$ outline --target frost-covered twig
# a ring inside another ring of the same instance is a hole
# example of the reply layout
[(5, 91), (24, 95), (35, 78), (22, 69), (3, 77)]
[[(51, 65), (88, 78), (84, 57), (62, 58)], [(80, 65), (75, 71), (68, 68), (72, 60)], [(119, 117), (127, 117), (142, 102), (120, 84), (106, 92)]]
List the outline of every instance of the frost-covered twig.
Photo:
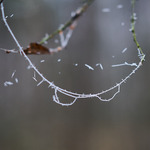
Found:
[(112, 67), (116, 67), (125, 66), (136, 66), (137, 68), (137, 64), (135, 63), (131, 63), (131, 64), (126, 62), (122, 64), (118, 64), (112, 65)]
[(0, 48), (0, 50), (2, 50), (6, 52), (7, 53), (17, 53), (19, 52), (14, 49), (10, 50), (9, 50), (2, 48)]
[[(15, 42), (19, 49), (20, 54), (27, 60), (31, 69), (33, 69), (34, 73), (35, 75), (35, 73), (41, 77), (41, 81), (36, 85), (38, 85), (42, 84), (44, 82), (48, 83), (49, 86), (47, 87), (50, 87), (55, 90), (54, 91), (53, 101), (63, 106), (69, 106), (75, 103), (78, 99), (89, 98), (97, 97), (99, 100), (104, 101), (111, 101), (120, 91), (120, 89), (121, 85), (127, 81), (142, 65), (142, 63), (144, 60), (145, 56), (139, 44), (136, 39), (135, 28), (135, 21), (133, 17), (132, 18), (132, 22), (131, 22), (133, 37), (135, 42), (138, 49), (138, 53), (140, 56), (140, 60), (139, 62), (131, 72), (127, 76), (114, 86), (108, 89), (98, 93), (94, 94), (81, 94), (72, 92), (61, 88), (57, 86), (52, 82), (51, 82), (46, 78), (43, 75), (35, 66), (28, 57), (25, 53), (15, 36), (8, 24), (5, 15), (4, 10), (3, 3), (1, 3), (1, 7), (2, 17), (5, 24), (8, 30)], [(67, 96), (74, 99), (71, 102), (67, 103), (63, 103), (59, 100), (58, 93), (58, 92)], [(100, 96), (103, 96), (101, 95), (107, 93), (113, 90), (116, 89), (118, 90), (112, 95), (113, 96), (107, 99), (104, 99)], [(134, 0), (131, 1), (133, 2), (132, 6), (134, 9), (135, 2)], [(65, 44), (62, 43), (63, 46), (65, 46)], [(36, 80), (35, 76), (34, 74), (34, 77)], [(64, 42), (63, 39), (62, 41)], [(132, 16), (134, 16), (133, 14)], [(9, 84), (11, 84), (10, 82)], [(133, 12), (134, 14), (134, 11)]]

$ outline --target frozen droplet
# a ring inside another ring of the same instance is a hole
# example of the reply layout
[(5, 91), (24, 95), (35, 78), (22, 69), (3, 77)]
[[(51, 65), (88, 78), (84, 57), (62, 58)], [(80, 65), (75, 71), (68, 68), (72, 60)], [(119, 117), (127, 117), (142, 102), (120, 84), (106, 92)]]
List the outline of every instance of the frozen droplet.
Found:
[(103, 12), (105, 13), (110, 12), (110, 9), (108, 8), (103, 8), (102, 11)]
[(123, 22), (121, 22), (121, 26), (124, 26), (126, 24)]
[(120, 4), (118, 5), (117, 6), (118, 10), (119, 9), (123, 8), (123, 6), (124, 5)]
[(34, 67), (32, 65), (28, 65), (27, 68), (28, 69), (30, 69)]
[(61, 62), (61, 59), (58, 59), (57, 62)]
[(39, 61), (42, 63), (46, 61), (44, 60)]

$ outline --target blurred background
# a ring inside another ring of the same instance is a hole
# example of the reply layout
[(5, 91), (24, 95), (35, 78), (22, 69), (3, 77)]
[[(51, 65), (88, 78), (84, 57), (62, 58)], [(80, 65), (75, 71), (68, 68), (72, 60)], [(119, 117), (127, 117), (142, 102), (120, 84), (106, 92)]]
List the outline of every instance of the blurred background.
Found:
[[(7, 54), (3, 51), (0, 51), (0, 144), (0, 150), (92, 150), (133, 150), (150, 149), (150, 111), (149, 106), (150, 102), (149, 83), (150, 72), (148, 64), (149, 64), (150, 30), (150, 20), (149, 16), (150, 12), (149, 8), (150, 4), (150, 0), (138, 0), (136, 4), (137, 21), (136, 28), (137, 38), (146, 56), (146, 60), (143, 65), (121, 88), (121, 92), (110, 102), (102, 102), (95, 98), (78, 100), (75, 104), (69, 107), (63, 107), (53, 102), (52, 98), (54, 91), (47, 86), (46, 82), (37, 87), (37, 83), (33, 79), (34, 73), (32, 69), (28, 69), (28, 63), (24, 58), (17, 54)], [(137, 51), (130, 32), (131, 4), (131, 0), (96, 0), (89, 8), (85, 14), (80, 18), (72, 36), (66, 49), (53, 55), (29, 56), (32, 61), (44, 75), (48, 79), (60, 87), (74, 92), (83, 93), (96, 93), (111, 87), (120, 81), (132, 71), (134, 67), (126, 66), (112, 68), (112, 65), (126, 62), (131, 63), (138, 63)], [(70, 18), (71, 12), (75, 10), (82, 4), (82, 0), (5, 0), (4, 3), (8, 23), (16, 36), (22, 47), (25, 48), (32, 42), (38, 42), (44, 37), (46, 33), (51, 33)], [(1, 18), (0, 19), (0, 48), (11, 49), (18, 49), (7, 30)], [(55, 41), (60, 39), (57, 35), (55, 38), (48, 42), (47, 47), (56, 47)], [(108, 99), (115, 91), (110, 92), (102, 96)], [(73, 101), (72, 99), (59, 95), (61, 100)], [(4, 86), (5, 81), (10, 81), (14, 84), (10, 86)], [(87, 64), (94, 68), (93, 72), (84, 65)], [(95, 65), (99, 63), (103, 64), (103, 70), (98, 66)], [(11, 78), (12, 73), (16, 70), (13, 78)], [(19, 83), (14, 82), (16, 77)], [(121, 52), (126, 48), (128, 49), (123, 53)], [(42, 80), (37, 76), (38, 81)]]

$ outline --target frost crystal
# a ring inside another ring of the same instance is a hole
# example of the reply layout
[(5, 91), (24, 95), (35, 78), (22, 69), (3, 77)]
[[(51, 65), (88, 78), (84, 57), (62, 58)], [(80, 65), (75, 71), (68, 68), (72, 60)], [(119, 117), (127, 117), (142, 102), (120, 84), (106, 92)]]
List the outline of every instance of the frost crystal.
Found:
[(13, 17), (15, 15), (13, 14), (12, 13), (10, 17)]
[(99, 64), (96, 64), (96, 66), (100, 66), (101, 70), (103, 70), (103, 67), (101, 63), (97, 63)]
[(18, 78), (15, 78), (15, 82), (18, 83)]
[(127, 50), (127, 48), (124, 48), (122, 51), (122, 53), (125, 53)]
[(102, 11), (103, 12), (105, 13), (110, 12), (110, 9), (108, 8), (103, 8)]
[(137, 67), (139, 66), (135, 63), (130, 63), (132, 64), (125, 62), (122, 64), (111, 65), (113, 66), (111, 67), (115, 67), (126, 66), (133, 66)]
[(57, 62), (61, 62), (61, 59), (58, 59)]
[(73, 65), (78, 66), (77, 62), (76, 64)]
[(12, 72), (11, 78), (13, 78), (16, 72), (16, 70), (14, 70), (13, 74)]
[(94, 68), (93, 68), (87, 64), (85, 64), (86, 67), (91, 70), (94, 70)]
[(4, 84), (4, 86), (8, 86), (13, 85), (13, 82), (9, 81), (5, 81)]
[(39, 61), (42, 63), (46, 61), (44, 60)]

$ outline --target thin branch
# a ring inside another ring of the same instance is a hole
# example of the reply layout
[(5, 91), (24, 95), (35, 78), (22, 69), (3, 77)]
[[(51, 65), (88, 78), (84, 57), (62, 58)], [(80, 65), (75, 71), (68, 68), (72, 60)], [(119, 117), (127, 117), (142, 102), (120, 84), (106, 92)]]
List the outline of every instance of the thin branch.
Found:
[(135, 31), (135, 25), (136, 21), (137, 17), (136, 19), (135, 6), (136, 0), (132, 0), (131, 3), (132, 1), (132, 9), (131, 24), (131, 30), (133, 38), (134, 41), (140, 54), (141, 59), (140, 57), (141, 61), (142, 62), (143, 62), (145, 57), (145, 54), (144, 54), (140, 45), (138, 41), (137, 42), (137, 37)]
[[(94, 1), (95, 0), (86, 0), (81, 7), (80, 7), (74, 12), (69, 21), (66, 22), (65, 25), (63, 25), (51, 34), (50, 35), (46, 35), (41, 41), (42, 42), (36, 43), (30, 43), (29, 45), (24, 51), (26, 55), (33, 55), (51, 54), (61, 51), (66, 47), (71, 37), (73, 31), (76, 26), (77, 22), (76, 22), (77, 20), (87, 9)], [(48, 48), (42, 45), (44, 43), (53, 38), (53, 37), (58, 34), (59, 34), (61, 45), (56, 47), (57, 48)], [(5, 50), (7, 54), (8, 53), (17, 53), (17, 51), (11, 50)], [(66, 37), (63, 33), (63, 31), (67, 29), (68, 27), (69, 29), (66, 35)]]
[(66, 22), (66, 23), (51, 34), (42, 39), (39, 43), (40, 44), (42, 44), (51, 39), (58, 34), (63, 31), (67, 28), (69, 27), (74, 28), (74, 26), (71, 26), (87, 9), (95, 0), (88, 0), (84, 2), (83, 6), (82, 6), (76, 10), (74, 14), (70, 19), (70, 20)]

